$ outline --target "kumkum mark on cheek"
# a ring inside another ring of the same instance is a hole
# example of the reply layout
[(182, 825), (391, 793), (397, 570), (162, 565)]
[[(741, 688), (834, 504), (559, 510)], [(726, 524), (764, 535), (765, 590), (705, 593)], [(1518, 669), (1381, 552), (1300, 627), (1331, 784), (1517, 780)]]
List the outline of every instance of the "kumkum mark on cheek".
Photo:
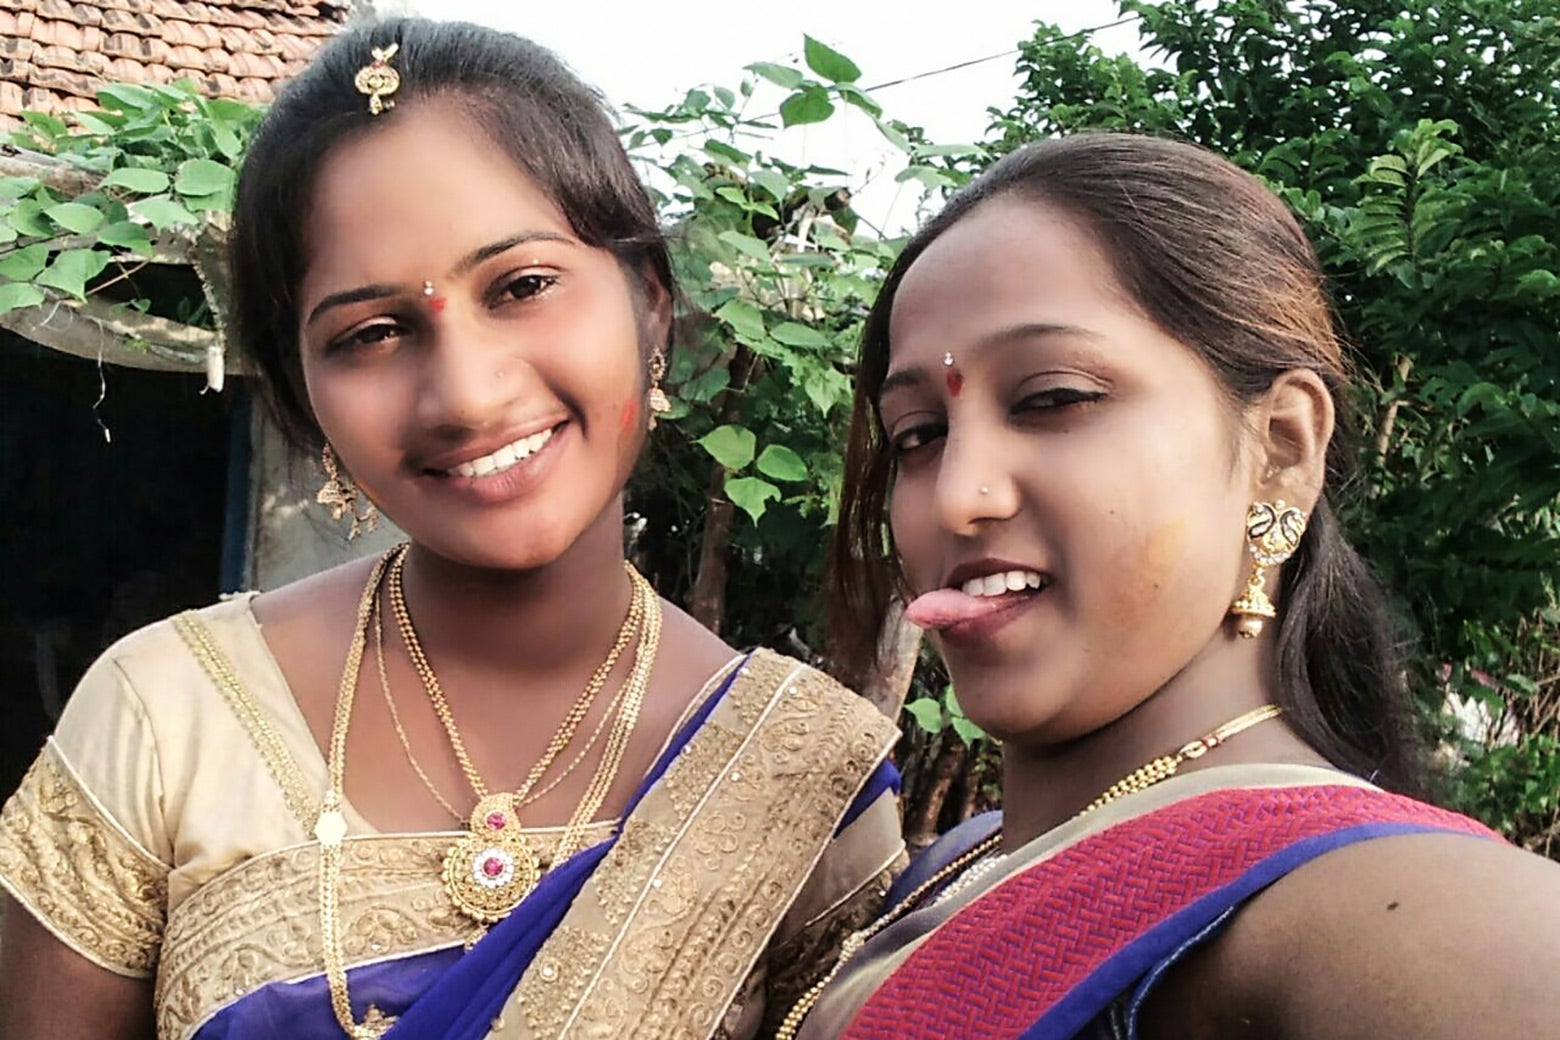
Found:
[(620, 432), (627, 434), (638, 421), (639, 411), (639, 402), (633, 398), (629, 398), (624, 403), (620, 412)]

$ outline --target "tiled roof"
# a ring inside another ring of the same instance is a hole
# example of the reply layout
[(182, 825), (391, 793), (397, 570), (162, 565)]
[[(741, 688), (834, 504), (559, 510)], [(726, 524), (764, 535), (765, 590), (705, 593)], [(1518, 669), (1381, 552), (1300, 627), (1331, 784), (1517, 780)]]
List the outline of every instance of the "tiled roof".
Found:
[(57, 112), (96, 107), (95, 90), (105, 82), (167, 82), (188, 78), (208, 94), (256, 102), (270, 101), (276, 82), (293, 76), (320, 45), (344, 25), (351, 0), (6, 0), (0, 0), (0, 130), (16, 126), (21, 110)]

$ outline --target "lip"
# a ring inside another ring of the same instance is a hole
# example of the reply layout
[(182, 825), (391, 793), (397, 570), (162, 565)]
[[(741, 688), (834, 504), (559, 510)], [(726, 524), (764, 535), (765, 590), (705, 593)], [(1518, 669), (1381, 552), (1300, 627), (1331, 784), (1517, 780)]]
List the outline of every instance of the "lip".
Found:
[(555, 430), (568, 421), (566, 416), (559, 415), (515, 426), (504, 433), (464, 444), (458, 449), (416, 460), (415, 468), (421, 472), (432, 470), (449, 471), (460, 465), (488, 455), (507, 445), (550, 429)]
[(965, 582), (973, 578), (1011, 571), (1030, 571), (1040, 574), (1044, 580), (1050, 577), (1044, 568), (994, 557), (989, 557), (956, 565), (944, 578), (942, 588), (960, 589)]
[[(466, 477), (423, 470), (416, 479), (418, 483), (438, 494), (481, 506), (500, 505), (525, 496), (545, 480), (555, 466), (563, 445), (569, 439), (574, 427), (571, 422), (564, 423), (536, 428), (532, 433), (554, 428), (554, 434), (541, 449), (502, 472), (485, 476)], [(464, 448), (465, 458), (457, 459), (454, 465), (493, 451), (511, 441), (499, 441), (484, 452), (472, 455)], [(514, 439), (531, 434), (517, 433)]]

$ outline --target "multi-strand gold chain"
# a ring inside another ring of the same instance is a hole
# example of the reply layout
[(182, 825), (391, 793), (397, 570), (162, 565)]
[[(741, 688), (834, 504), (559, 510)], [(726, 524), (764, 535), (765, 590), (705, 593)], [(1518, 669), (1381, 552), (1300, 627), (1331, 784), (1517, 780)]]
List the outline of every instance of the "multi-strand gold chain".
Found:
[[(935, 872), (886, 913), (861, 930), (847, 936), (830, 971), (801, 996), (782, 1022), (775, 1035), (775, 1040), (793, 1040), (803, 1021), (826, 989), (853, 956), (875, 936), (913, 911), (926, 896), (997, 850), (1001, 843), (1002, 835), (1000, 829)], [(1198, 758), (1241, 732), (1282, 713), (1283, 708), (1273, 705), (1266, 705), (1227, 721), (1205, 736), (1187, 744), (1175, 752), (1156, 758), (1119, 780), (1075, 815), (1076, 819), (1128, 795), (1140, 792), (1174, 775), (1185, 761)]]
[[(375, 625), (381, 680), (388, 695), (388, 680), (383, 671), (383, 633), (377, 619), (377, 600), (388, 570), (392, 576), (390, 587), (392, 609), (410, 621), (395, 574), (407, 548), (401, 545), (375, 563), (361, 597), (336, 702), (328, 756), (330, 782), (314, 829), (320, 845), (319, 900), (323, 953), (333, 1012), (346, 1035), (356, 1040), (377, 1040), (395, 1021), (371, 1006), (361, 1024), (353, 1019), (342, 946), (339, 893), (343, 845), (347, 829), (343, 809), (347, 733), (370, 625)], [(593, 743), (610, 717), (612, 723), (602, 759), (570, 819), (553, 857), (556, 863), (584, 847), (582, 838), (615, 782), (638, 721), (659, 648), (662, 609), (653, 588), (631, 567), (626, 567), (633, 589), (629, 614), (610, 655), (592, 678), (593, 686), (575, 704), (555, 737), (540, 769), (534, 766), (522, 791), (529, 791), (568, 744), (629, 642), (638, 637), (633, 669), (589, 742)], [(435, 705), (444, 704), (442, 715), (469, 781), (475, 775), (442, 693), (413, 630), (410, 640), (402, 630), (415, 666), (438, 694)], [(584, 758), (583, 750), (564, 773), (542, 790), (550, 790)], [(409, 756), (411, 751), (391, 701), (392, 717)], [(423, 781), (449, 811), (454, 812), (419, 768)]]

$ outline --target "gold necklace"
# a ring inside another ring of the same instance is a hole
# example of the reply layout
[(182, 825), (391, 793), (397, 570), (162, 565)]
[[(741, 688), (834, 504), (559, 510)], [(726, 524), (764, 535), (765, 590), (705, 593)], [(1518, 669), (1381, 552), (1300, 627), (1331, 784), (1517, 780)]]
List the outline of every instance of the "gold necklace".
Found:
[[(926, 895), (1000, 848), (1002, 837), (1000, 829), (934, 873), (889, 911), (864, 928), (847, 936), (832, 969), (801, 996), (782, 1022), (775, 1035), (775, 1040), (793, 1040), (802, 1022), (829, 985), (855, 953), (880, 932), (910, 913)], [(1174, 775), (1185, 761), (1198, 758), (1241, 732), (1282, 713), (1283, 708), (1275, 705), (1265, 705), (1230, 720), (1203, 737), (1188, 743), (1175, 752), (1152, 760), (1122, 778), (1073, 816), (1074, 820), (1128, 795), (1140, 792)]]
[(646, 600), (656, 597), (626, 563), (634, 590), (629, 610), (615, 643), (555, 732), (549, 744), (516, 791), (490, 793), (467, 752), (450, 707), (418, 637), (405, 602), (402, 576), (407, 549), (401, 548), (391, 561), (388, 593), (404, 644), (447, 736), (462, 771), (478, 800), (468, 819), (468, 833), (456, 841), (446, 853), (443, 876), (445, 889), (461, 913), (483, 924), (492, 923), (507, 915), (540, 882), (541, 861), (524, 835), (518, 819), (518, 807), (528, 803), (532, 790), (568, 744), (600, 693), (626, 646), (639, 630), (647, 612)]
[[(330, 785), (322, 798), (314, 832), (320, 845), (318, 897), (324, 966), (333, 1012), (345, 1034), (353, 1040), (378, 1040), (396, 1021), (371, 1004), (361, 1024), (353, 1019), (342, 944), (339, 895), (343, 848), (347, 827), (343, 810), (347, 736), (362, 660), (381, 585), (394, 556), (404, 553), (404, 546), (389, 551), (375, 563), (362, 594), (336, 700), (330, 743), (327, 755)], [(620, 770), (623, 754), (635, 728), (658, 650), (661, 625), (660, 601), (643, 577), (629, 567), (635, 598), (644, 612), (634, 666), (622, 696), (622, 709), (615, 714), (612, 734), (587, 793), (571, 817), (554, 857), (555, 863), (583, 847), (582, 836)]]

